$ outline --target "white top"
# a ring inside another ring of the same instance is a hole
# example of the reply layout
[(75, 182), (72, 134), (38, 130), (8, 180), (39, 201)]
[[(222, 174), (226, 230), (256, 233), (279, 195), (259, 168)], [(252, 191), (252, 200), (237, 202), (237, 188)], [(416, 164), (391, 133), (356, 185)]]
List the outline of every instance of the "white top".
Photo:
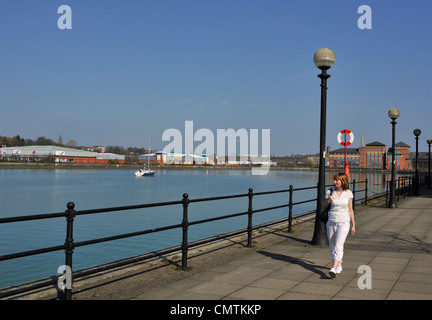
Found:
[[(329, 221), (335, 222), (337, 223), (350, 222), (350, 218), (348, 206), (349, 200), (353, 198), (353, 193), (349, 190), (344, 190), (339, 198), (337, 192), (333, 191), (332, 195), (334, 196), (334, 200), (331, 203), (329, 214)], [(325, 195), (325, 198), (328, 199), (330, 194), (330, 190), (328, 190)]]

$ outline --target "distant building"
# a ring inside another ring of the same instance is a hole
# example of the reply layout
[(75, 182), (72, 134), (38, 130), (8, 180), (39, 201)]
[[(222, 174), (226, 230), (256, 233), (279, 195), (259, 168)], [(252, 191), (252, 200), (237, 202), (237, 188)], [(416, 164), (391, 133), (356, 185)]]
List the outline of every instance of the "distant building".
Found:
[[(429, 152), (419, 152), (418, 159), (418, 170), (421, 171), (428, 171), (429, 165)], [(413, 168), (413, 171), (415, 169), (415, 165), (416, 153), (414, 152), (410, 152), (407, 158), (407, 162), (409, 165), (409, 166)]]
[(361, 146), (359, 147), (360, 159), (360, 168), (381, 169), (386, 169), (386, 145), (378, 141), (374, 141), (374, 142), (367, 144), (363, 147)]
[[(392, 148), (386, 149), (385, 144), (375, 141), (363, 146), (363, 144), (358, 148), (347, 148), (347, 163), (350, 168), (386, 169), (391, 169), (392, 161)], [(395, 166), (396, 170), (415, 170), (415, 152), (410, 152), (410, 146), (402, 142), (398, 142), (395, 146)], [(344, 168), (345, 148), (339, 148), (339, 149), (329, 152), (329, 168)], [(427, 165), (426, 156), (419, 157), (419, 170), (424, 170)]]
[[(395, 166), (398, 170), (409, 170), (415, 168), (415, 163), (411, 161), (410, 156), (410, 146), (402, 142), (400, 142), (395, 144), (395, 157), (396, 161)], [(391, 168), (393, 160), (392, 159), (392, 148), (388, 148), (387, 163), (387, 168)], [(415, 158), (415, 151), (414, 153), (414, 160)]]
[(105, 153), (107, 148), (104, 146), (92, 146), (90, 151), (98, 152), (101, 153)]
[[(329, 155), (329, 167), (332, 168), (342, 168), (344, 167), (345, 159), (345, 148), (341, 148), (330, 152)], [(347, 163), (350, 168), (359, 168), (360, 166), (360, 156), (359, 149), (357, 148), (347, 148)]]
[(200, 165), (209, 164), (210, 160), (206, 155), (184, 154), (177, 153), (155, 152), (156, 153), (140, 155), (138, 158), (140, 163), (145, 163), (149, 162), (153, 164), (165, 165), (166, 164), (173, 164), (184, 165), (182, 164), (191, 165)]
[[(391, 169), (393, 160), (392, 155), (393, 151), (390, 147), (387, 151), (385, 144), (377, 141), (374, 141), (358, 148), (347, 148), (347, 163), (350, 168), (386, 169)], [(410, 151), (411, 147), (402, 141), (395, 144), (395, 166), (396, 170), (415, 170), (415, 152)], [(344, 168), (345, 158), (345, 148), (339, 148), (339, 149), (329, 152), (329, 168)], [(429, 152), (419, 152), (418, 162), (418, 168), (420, 171), (424, 171), (428, 170), (429, 162)]]
[(37, 145), (33, 146), (1, 147), (0, 152), (0, 159), (4, 160), (15, 161), (37, 162), (40, 161), (52, 161), (58, 163), (96, 164), (107, 164), (113, 161), (123, 165), (126, 156), (109, 153), (101, 153), (56, 146), (39, 146)]

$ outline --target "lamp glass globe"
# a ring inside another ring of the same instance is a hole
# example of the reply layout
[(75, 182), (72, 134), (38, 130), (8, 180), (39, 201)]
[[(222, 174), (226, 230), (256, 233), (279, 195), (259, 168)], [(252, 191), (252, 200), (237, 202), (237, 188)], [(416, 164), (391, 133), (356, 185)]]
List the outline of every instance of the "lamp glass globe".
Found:
[(332, 67), (335, 61), (335, 55), (333, 51), (327, 48), (322, 48), (317, 51), (314, 55), (314, 62), (317, 67), (321, 69), (328, 69)]
[(388, 112), (388, 116), (392, 119), (397, 119), (399, 117), (400, 113), (398, 109), (394, 108), (392, 110), (391, 108)]

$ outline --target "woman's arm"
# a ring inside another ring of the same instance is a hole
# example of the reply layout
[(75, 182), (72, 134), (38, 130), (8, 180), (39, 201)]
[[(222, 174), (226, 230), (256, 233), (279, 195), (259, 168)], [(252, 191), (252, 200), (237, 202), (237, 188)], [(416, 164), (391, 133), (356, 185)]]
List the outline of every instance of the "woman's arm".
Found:
[(355, 233), (355, 226), (354, 213), (352, 204), (353, 200), (352, 197), (350, 200), (349, 198), (348, 206), (350, 218), (351, 224), (351, 233), (349, 234), (354, 235)]

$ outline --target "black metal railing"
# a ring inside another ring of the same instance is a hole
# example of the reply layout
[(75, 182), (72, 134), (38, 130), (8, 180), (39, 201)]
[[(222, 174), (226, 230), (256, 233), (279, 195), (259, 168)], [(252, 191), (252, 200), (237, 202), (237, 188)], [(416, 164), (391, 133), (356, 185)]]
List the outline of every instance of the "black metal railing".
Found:
[[(316, 198), (294, 202), (294, 193), (318, 188), (314, 187), (294, 188), (291, 184), (288, 189), (254, 193), (252, 188), (248, 189), (248, 193), (233, 195), (194, 199), (190, 199), (187, 193), (183, 194), (182, 200), (156, 203), (76, 211), (74, 202), (67, 203), (67, 208), (64, 212), (13, 217), (0, 218), (0, 224), (62, 217), (66, 217), (66, 235), (64, 244), (50, 247), (4, 255), (0, 256), (0, 261), (8, 260), (60, 250), (65, 250), (65, 265), (72, 271), (72, 257), (75, 249), (83, 246), (132, 237), (174, 229), (182, 228), (182, 237), (180, 245), (130, 258), (116, 261), (103, 265), (72, 272), (70, 283), (64, 287), (64, 291), (59, 291), (60, 297), (69, 301), (72, 297), (72, 280), (91, 274), (148, 259), (152, 257), (165, 255), (169, 253), (181, 251), (181, 269), (188, 270), (188, 252), (190, 248), (240, 234), (247, 234), (247, 247), (252, 247), (253, 230), (277, 224), (288, 222), (287, 232), (292, 232), (292, 226), (293, 218), (302, 217), (309, 215), (313, 218), (314, 210), (298, 214), (293, 217), (293, 206), (312, 202), (316, 202)], [(180, 223), (171, 225), (112, 236), (77, 242), (74, 241), (73, 226), (75, 219), (79, 216), (100, 213), (163, 207), (182, 205), (182, 219)], [(248, 198), (247, 210), (240, 212), (194, 221), (189, 221), (189, 206), (194, 203), (215, 201), (235, 198)], [(247, 224), (246, 228), (235, 231), (190, 242), (188, 235), (189, 226), (207, 223), (213, 221), (233, 218), (247, 215)], [(56, 284), (59, 284), (59, 277), (51, 277), (22, 285), (0, 289), (0, 298), (11, 296)], [(258, 209), (253, 208), (253, 199), (258, 196), (270, 195), (277, 193), (288, 193), (288, 201), (280, 205)], [(253, 226), (253, 214), (288, 207), (288, 216), (282, 219), (268, 222), (260, 225)], [(352, 181), (352, 189), (354, 196), (354, 203), (359, 202), (367, 205), (369, 199), (368, 194), (368, 179), (364, 181)], [(409, 191), (411, 187), (411, 180), (402, 180), (398, 184), (398, 196), (402, 192)], [(376, 197), (386, 196), (387, 191), (375, 196)], [(357, 198), (357, 193), (363, 193), (363, 197)], [(363, 183), (364, 189), (356, 189)]]

